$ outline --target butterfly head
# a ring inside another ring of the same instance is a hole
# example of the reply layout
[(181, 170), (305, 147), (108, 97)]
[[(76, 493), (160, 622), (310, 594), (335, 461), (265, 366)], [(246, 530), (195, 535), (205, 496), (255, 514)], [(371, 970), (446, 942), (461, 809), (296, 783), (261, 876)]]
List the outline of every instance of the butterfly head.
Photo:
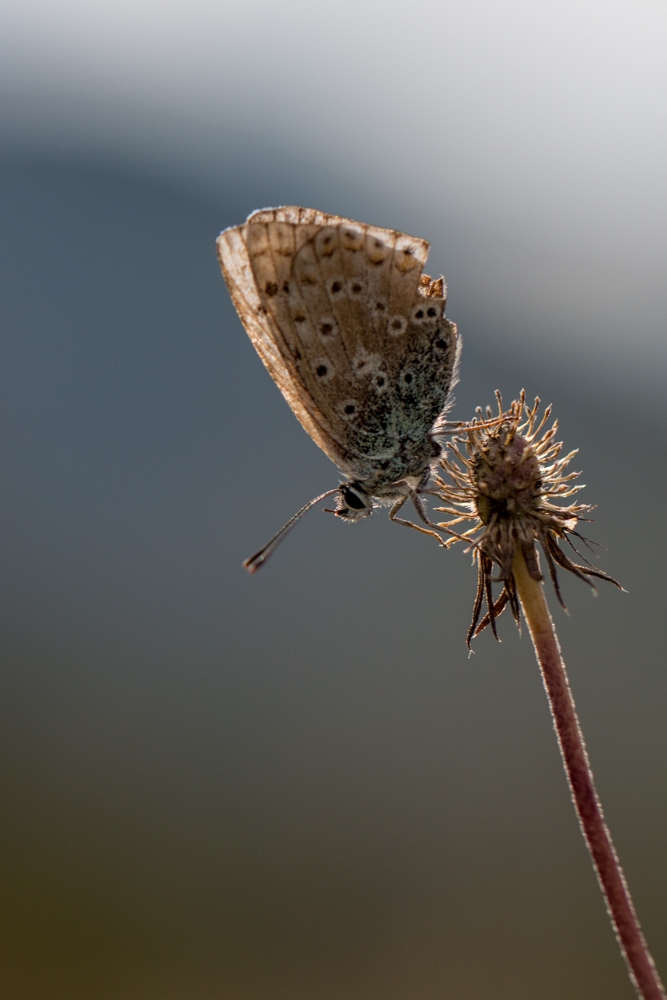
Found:
[(371, 515), (373, 507), (372, 497), (359, 482), (342, 483), (339, 489), (337, 499), (336, 508), (333, 512), (337, 516), (349, 522), (355, 522)]

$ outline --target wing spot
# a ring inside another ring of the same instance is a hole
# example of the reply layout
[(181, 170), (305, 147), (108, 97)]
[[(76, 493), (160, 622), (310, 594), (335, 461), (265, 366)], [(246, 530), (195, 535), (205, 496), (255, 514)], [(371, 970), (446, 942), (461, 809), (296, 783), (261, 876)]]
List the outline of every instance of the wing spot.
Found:
[(375, 303), (374, 307), (374, 311), (378, 312), (379, 313), (386, 311), (386, 305), (383, 301), (379, 301)]
[(439, 339), (435, 341), (435, 347), (441, 349), (445, 349), (449, 346), (447, 341), (443, 338), (439, 338)]
[(270, 281), (266, 283), (265, 292), (269, 297), (273, 297), (278, 291), (278, 286), (276, 282)]
[(355, 355), (351, 361), (351, 366), (354, 373), (358, 376), (365, 376), (376, 372), (380, 367), (382, 360), (379, 355), (370, 353), (362, 347), (359, 347)]
[(287, 294), (288, 294), (290, 290), (289, 282), (288, 281), (284, 281), (282, 287), (282, 291)]
[(329, 290), (332, 295), (339, 295), (343, 290), (343, 281), (339, 278), (335, 278), (329, 282)]
[(395, 336), (398, 336), (405, 332), (407, 328), (407, 320), (402, 316), (393, 316), (389, 322), (389, 333)]
[(357, 417), (359, 410), (357, 401), (353, 399), (342, 400), (339, 406), (339, 411), (343, 419), (347, 421), (352, 421)]
[(333, 364), (325, 357), (321, 357), (311, 360), (311, 369), (317, 378), (324, 383), (328, 382), (336, 375), (336, 370)]
[(366, 245), (366, 254), (369, 260), (375, 265), (382, 265), (389, 257), (393, 249), (377, 237), (367, 238)]
[(315, 248), (317, 255), (325, 257), (331, 257), (336, 249), (336, 241), (334, 237), (334, 233), (329, 229), (326, 229), (318, 234), (315, 240)]
[(435, 308), (431, 307), (427, 310), (427, 315), (430, 317), (436, 317), (437, 315), (437, 311)]
[(346, 250), (354, 252), (360, 249), (364, 239), (364, 234), (360, 231), (352, 229), (344, 229), (342, 234)]
[(303, 323), (307, 320), (306, 319), (305, 315), (301, 313), (298, 313), (294, 315), (294, 322), (299, 324)]

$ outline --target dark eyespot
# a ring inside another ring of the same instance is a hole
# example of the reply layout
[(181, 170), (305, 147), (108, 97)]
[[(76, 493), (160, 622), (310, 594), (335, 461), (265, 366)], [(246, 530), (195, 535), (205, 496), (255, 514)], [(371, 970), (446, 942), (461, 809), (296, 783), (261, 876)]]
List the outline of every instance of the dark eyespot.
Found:
[(351, 404), (347, 404), (344, 408), (344, 412), (347, 414), (352, 414), (354, 413), (356, 409), (355, 405)]
[(440, 349), (445, 349), (448, 345), (446, 340), (445, 342), (445, 340), (441, 338), (435, 341), (435, 346)]
[(376, 386), (380, 388), (384, 386), (386, 381), (384, 377), (378, 377), (375, 382)]
[(375, 305), (375, 309), (379, 312), (383, 312), (386, 308), (386, 307), (385, 303), (377, 301)]
[(345, 489), (341, 491), (345, 504), (352, 509), (361, 510), (365, 508), (365, 505), (359, 496), (349, 489)]
[(278, 286), (276, 282), (268, 281), (265, 287), (265, 293), (270, 297), (274, 296), (278, 290)]
[(303, 314), (299, 313), (294, 316), (294, 321), (299, 324), (305, 322), (306, 318)]
[(415, 314), (416, 319), (420, 319), (424, 317), (424, 311), (420, 308)]
[(320, 329), (321, 333), (325, 336), (331, 334), (333, 329), (332, 324), (326, 322), (321, 324)]
[(328, 370), (326, 366), (324, 365), (319, 365), (316, 370), (316, 374), (320, 377), (322, 377), (326, 375)]
[(284, 281), (282, 287), (283, 292), (287, 294), (290, 290), (290, 287), (288, 281)]
[(353, 283), (351, 291), (355, 294), (359, 294), (362, 290), (362, 286), (358, 283)]
[(331, 286), (331, 290), (333, 293), (337, 293), (341, 291), (341, 286), (340, 282), (336, 281), (334, 282), (333, 282)]
[(430, 317), (434, 317), (437, 315), (437, 311), (435, 308), (431, 307), (427, 310), (427, 315)]
[(404, 377), (404, 382), (407, 384), (411, 384), (413, 380), (413, 375), (410, 373), (406, 373)]

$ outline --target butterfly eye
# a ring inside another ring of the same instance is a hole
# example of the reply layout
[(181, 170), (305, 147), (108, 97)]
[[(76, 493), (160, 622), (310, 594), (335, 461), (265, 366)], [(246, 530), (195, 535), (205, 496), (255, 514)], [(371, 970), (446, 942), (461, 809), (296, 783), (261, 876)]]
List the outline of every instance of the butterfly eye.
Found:
[(355, 493), (351, 488), (340, 489), (342, 498), (349, 508), (356, 510), (361, 510), (365, 509), (367, 505), (360, 496)]

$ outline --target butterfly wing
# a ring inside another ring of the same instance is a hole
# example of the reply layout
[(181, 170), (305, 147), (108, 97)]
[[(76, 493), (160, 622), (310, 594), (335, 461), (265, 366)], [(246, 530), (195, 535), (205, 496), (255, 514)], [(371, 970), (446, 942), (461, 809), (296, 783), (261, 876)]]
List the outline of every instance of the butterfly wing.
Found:
[(390, 482), (410, 473), (412, 465), (423, 467), (424, 459), (434, 454), (429, 432), (446, 405), (454, 374), (458, 346), (455, 326), (444, 318), (445, 295), (442, 280), (433, 282), (421, 273), (430, 247), (427, 242), (396, 231), (369, 226), (309, 209), (289, 207), (255, 212), (244, 226), (224, 231), (219, 240), (220, 260), (233, 300), (256, 349), (303, 426), (341, 470), (360, 478)]
[(343, 457), (340, 446), (327, 427), (301, 379), (295, 360), (294, 348), (276, 323), (272, 312), (264, 305), (252, 267), (246, 236), (247, 226), (226, 229), (218, 239), (218, 252), (223, 274), (233, 302), (254, 347), (280, 390), (305, 430), (330, 458), (345, 471), (351, 473), (342, 463)]

